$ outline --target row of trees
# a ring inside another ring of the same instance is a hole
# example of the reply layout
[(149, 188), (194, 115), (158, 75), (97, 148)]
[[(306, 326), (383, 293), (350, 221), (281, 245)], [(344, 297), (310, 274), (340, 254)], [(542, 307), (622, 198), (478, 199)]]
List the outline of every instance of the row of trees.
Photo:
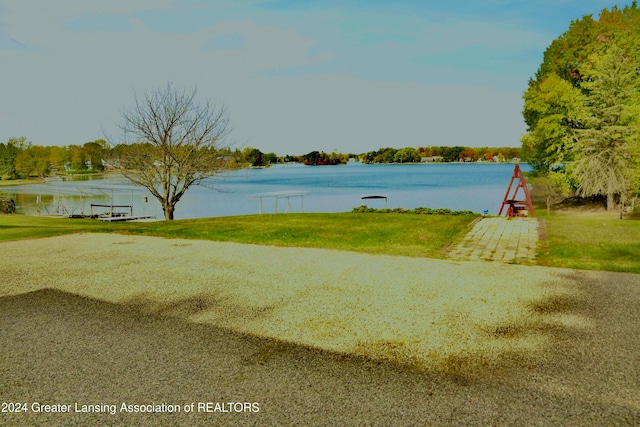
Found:
[(496, 162), (503, 162), (522, 157), (522, 149), (518, 147), (491, 147), (435, 146), (426, 147), (384, 148), (361, 154), (315, 151), (299, 156), (290, 155), (279, 157), (274, 153), (265, 154), (255, 148), (250, 147), (246, 148), (240, 153), (236, 152), (234, 156), (238, 162), (255, 166), (262, 166), (274, 163), (300, 162), (306, 165), (335, 165), (347, 163), (351, 158), (359, 160), (366, 164), (377, 163), (419, 163), (428, 157), (430, 161), (451, 162), (475, 162), (479, 161)]
[[(47, 177), (53, 174), (70, 173), (80, 173), (88, 171), (105, 171), (105, 160), (122, 156), (126, 149), (130, 149), (131, 145), (119, 144), (114, 147), (110, 146), (104, 139), (100, 139), (80, 145), (58, 146), (46, 146), (34, 145), (24, 137), (12, 137), (5, 143), (0, 142), (0, 179), (8, 180), (23, 177)], [(275, 153), (262, 153), (258, 148), (248, 147), (242, 150), (229, 150), (217, 151), (218, 156), (223, 156), (226, 160), (239, 165), (264, 166), (277, 163), (280, 159)], [(107, 161), (106, 166), (113, 166)], [(144, 149), (140, 145), (138, 149)]]
[[(356, 158), (365, 163), (402, 163), (421, 162), (424, 156), (444, 162), (464, 161), (468, 162), (485, 161), (507, 161), (520, 155), (520, 148), (507, 147), (499, 148), (487, 148), (433, 146), (429, 147), (384, 148), (359, 155), (351, 153), (347, 154), (334, 152), (330, 153), (314, 151), (300, 156), (289, 155), (280, 157), (274, 152), (264, 153), (255, 147), (246, 147), (242, 150), (234, 149), (216, 150), (216, 157), (224, 157), (227, 162), (238, 167), (247, 166), (260, 167), (278, 163), (299, 162), (309, 165), (334, 165), (347, 163), (350, 158)], [(18, 177), (45, 177), (55, 173), (77, 173), (87, 171), (103, 171), (107, 167), (116, 165), (104, 160), (124, 157), (125, 151), (130, 150), (134, 144), (119, 144), (112, 148), (103, 138), (80, 145), (58, 146), (45, 147), (33, 144), (24, 137), (10, 139), (6, 143), (0, 143), (0, 179), (14, 179)], [(143, 144), (136, 146), (138, 150), (150, 149)]]
[(251, 147), (247, 147), (240, 151), (236, 149), (233, 153), (233, 157), (238, 163), (242, 164), (246, 164), (255, 167), (259, 167), (268, 166), (279, 161), (278, 156), (272, 152), (268, 153), (264, 153), (257, 148)]
[(388, 147), (366, 153), (359, 156), (364, 163), (404, 163), (421, 162), (423, 158), (429, 158), (433, 161), (452, 162), (468, 162), (487, 161), (491, 162), (498, 161), (502, 162), (510, 160), (514, 158), (521, 158), (521, 148), (507, 147), (495, 148), (483, 147), (479, 148), (458, 146), (428, 146), (415, 148), (409, 147), (398, 149)]
[(348, 155), (337, 153), (336, 152), (328, 153), (315, 151), (309, 153), (302, 156), (298, 161), (301, 160), (306, 165), (316, 166), (321, 165), (331, 165), (346, 164), (349, 158)]
[(5, 180), (31, 176), (46, 177), (57, 171), (67, 171), (80, 172), (90, 170), (100, 171), (105, 169), (101, 161), (110, 150), (105, 140), (98, 140), (86, 143), (81, 146), (75, 145), (60, 147), (56, 146), (46, 147), (34, 145), (24, 137), (14, 138), (9, 139), (6, 143), (0, 143), (0, 178)]
[[(100, 172), (105, 170), (105, 160), (123, 156), (124, 151), (129, 149), (133, 144), (119, 144), (112, 148), (103, 138), (82, 145), (56, 146), (46, 146), (34, 145), (24, 137), (12, 137), (5, 143), (0, 142), (0, 179), (8, 180), (23, 177), (47, 177), (53, 174), (70, 173), (80, 173), (90, 171)], [(238, 165), (265, 166), (282, 161), (275, 153), (262, 153), (258, 148), (247, 147), (242, 150), (237, 149), (233, 150), (227, 148), (216, 151), (218, 156), (224, 157), (228, 162)], [(291, 159), (291, 161), (297, 161), (300, 157)], [(106, 166), (114, 166), (107, 161)], [(137, 147), (144, 150), (143, 146)]]
[(590, 15), (573, 22), (565, 33), (551, 43), (544, 55), (543, 62), (525, 92), (523, 115), (529, 131), (522, 138), (523, 148), (535, 171), (547, 177), (549, 183), (565, 197), (576, 195), (583, 197), (606, 196), (608, 209), (614, 209), (617, 204), (638, 196), (640, 190), (640, 10), (635, 2), (621, 10), (615, 7), (610, 10), (604, 9), (596, 21)]

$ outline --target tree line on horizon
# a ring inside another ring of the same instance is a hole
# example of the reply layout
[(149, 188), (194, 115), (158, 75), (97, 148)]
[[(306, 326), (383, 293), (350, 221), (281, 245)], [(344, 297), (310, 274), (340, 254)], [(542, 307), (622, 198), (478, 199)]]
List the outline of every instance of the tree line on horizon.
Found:
[(436, 162), (501, 162), (510, 161), (513, 159), (521, 159), (521, 147), (477, 147), (455, 146), (427, 146), (418, 148), (408, 147), (397, 149), (388, 147), (362, 154), (358, 158), (364, 163), (417, 163), (425, 161)]
[[(218, 151), (217, 155), (235, 167), (262, 167), (280, 163), (298, 162), (308, 165), (331, 165), (346, 164), (351, 158), (366, 163), (420, 163), (425, 158), (435, 162), (445, 162), (508, 161), (521, 156), (521, 149), (517, 147), (483, 147), (479, 148), (456, 146), (425, 146), (427, 147), (384, 148), (360, 154), (315, 151), (302, 155), (291, 155), (279, 156), (273, 152), (265, 153), (254, 147), (246, 147), (241, 150), (225, 148)], [(121, 157), (122, 153), (130, 144), (119, 144), (112, 147), (105, 139), (99, 139), (79, 145), (57, 146), (48, 146), (34, 145), (24, 137), (12, 137), (4, 143), (0, 141), (0, 179), (5, 180), (30, 177), (45, 177), (57, 174), (101, 172), (110, 167), (108, 159), (115, 157)]]
[[(346, 153), (315, 151), (299, 156), (288, 155), (277, 158), (274, 153), (270, 153), (271, 163), (279, 163), (296, 162), (308, 165), (332, 165), (345, 164), (351, 159), (367, 164), (380, 163), (419, 163), (427, 161), (432, 162), (504, 162), (516, 159), (524, 161), (521, 157), (523, 153), (521, 147), (476, 147), (454, 146), (426, 146), (424, 147), (412, 147), (396, 148), (388, 147), (359, 154), (351, 153)], [(251, 148), (252, 152), (259, 151)]]
[(6, 143), (0, 142), (0, 179), (5, 180), (16, 179), (22, 177), (46, 177), (58, 172), (73, 171), (77, 173), (88, 171), (101, 171), (105, 168), (102, 162), (104, 154), (109, 148), (107, 142), (101, 139), (89, 142), (82, 145), (52, 146), (33, 145), (26, 137), (13, 137), (8, 139)]

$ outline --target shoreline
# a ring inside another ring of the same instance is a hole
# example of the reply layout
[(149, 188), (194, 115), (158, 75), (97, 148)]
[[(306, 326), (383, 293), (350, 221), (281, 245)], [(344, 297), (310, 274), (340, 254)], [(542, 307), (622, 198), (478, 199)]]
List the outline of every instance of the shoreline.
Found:
[(36, 178), (23, 178), (12, 180), (0, 180), (0, 188), (4, 187), (8, 187), (21, 185), (38, 184), (45, 184), (49, 182), (48, 180), (52, 179), (56, 181), (60, 178), (63, 182), (70, 181), (74, 181), (73, 177), (74, 178), (85, 176), (98, 177), (102, 177), (119, 174), (119, 172), (104, 172), (86, 173), (78, 174), (50, 175), (43, 178), (40, 177)]

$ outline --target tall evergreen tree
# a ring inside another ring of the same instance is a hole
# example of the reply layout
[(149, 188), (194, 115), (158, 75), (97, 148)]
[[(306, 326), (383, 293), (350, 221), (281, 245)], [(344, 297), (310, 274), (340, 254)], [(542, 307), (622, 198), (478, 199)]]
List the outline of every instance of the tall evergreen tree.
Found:
[(638, 173), (631, 155), (638, 142), (638, 107), (640, 83), (636, 63), (626, 56), (624, 51), (615, 44), (607, 47), (603, 53), (592, 54), (586, 72), (587, 78), (582, 86), (586, 93), (584, 106), (583, 129), (575, 131), (576, 145), (571, 149), (575, 154), (573, 172), (579, 184), (578, 193), (583, 196), (607, 195), (607, 209), (614, 209), (616, 196), (625, 196), (630, 186), (633, 174)]

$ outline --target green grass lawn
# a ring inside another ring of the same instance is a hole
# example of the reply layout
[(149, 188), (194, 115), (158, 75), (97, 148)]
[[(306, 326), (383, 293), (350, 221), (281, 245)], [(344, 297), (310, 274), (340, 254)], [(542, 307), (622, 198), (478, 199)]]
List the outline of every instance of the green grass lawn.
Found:
[[(349, 213), (307, 213), (303, 214), (273, 214), (135, 223), (106, 223), (94, 220), (62, 219), (8, 215), (0, 216), (0, 241), (43, 237), (82, 232), (110, 232), (180, 238), (225, 241), (262, 245), (322, 248), (366, 253), (420, 257), (443, 258), (445, 247), (461, 239), (477, 216)], [(548, 241), (539, 243), (537, 263), (545, 266), (640, 273), (640, 220), (619, 220), (615, 215), (603, 214), (584, 215), (577, 212), (554, 213), (550, 216), (538, 209), (541, 218), (545, 220)]]
[(476, 216), (394, 214), (342, 213), (321, 214), (307, 213), (301, 214), (258, 215), (134, 223), (106, 223), (94, 220), (62, 219), (8, 215), (0, 217), (0, 240), (9, 240), (45, 237), (78, 232), (110, 232), (180, 238), (225, 241), (263, 245), (298, 247), (310, 247), (378, 254), (443, 258), (442, 248), (465, 235)]
[(48, 237), (73, 233), (90, 232), (107, 231), (111, 230), (110, 224), (99, 221), (84, 219), (64, 219), (35, 216), (13, 215), (0, 215), (0, 241)]
[(578, 213), (552, 213), (551, 216), (542, 215), (546, 223), (548, 242), (541, 242), (539, 247), (538, 264), (547, 266), (640, 273), (640, 220), (621, 220), (614, 215), (606, 214), (597, 214), (585, 216)]

